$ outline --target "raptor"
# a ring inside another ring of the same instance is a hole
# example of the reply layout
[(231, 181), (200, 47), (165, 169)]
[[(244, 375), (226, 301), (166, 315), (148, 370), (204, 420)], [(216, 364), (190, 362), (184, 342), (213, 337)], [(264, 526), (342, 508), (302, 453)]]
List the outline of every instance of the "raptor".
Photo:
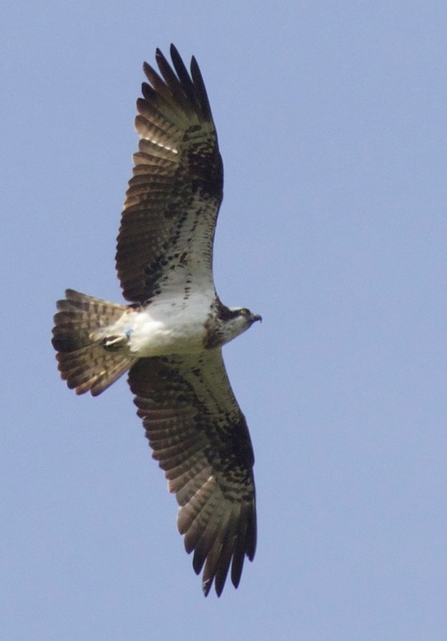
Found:
[(253, 470), (254, 456), (246, 420), (231, 389), (222, 355), (222, 346), (248, 329), (260, 316), (245, 308), (226, 307), (215, 291), (212, 267), (214, 233), (223, 193), (223, 168), (214, 122), (201, 72), (193, 56), (189, 72), (175, 47), (171, 44), (172, 65), (157, 48), (156, 55), (158, 71), (146, 63), (143, 68), (148, 81), (142, 84), (142, 97), (137, 100), (136, 129), (140, 139), (125, 200), (117, 242), (116, 269), (127, 305), (110, 302), (67, 289), (63, 300), (58, 300), (52, 342), (57, 352), (58, 367), (62, 378), (78, 394), (99, 395), (125, 372), (154, 456), (165, 473), (169, 491), (175, 494), (179, 505), (177, 524), (188, 553), (193, 552), (193, 568), (197, 574), (202, 573), (203, 592), (207, 596), (214, 582), (216, 593), (221, 594), (231, 566), (231, 582), (238, 588), (245, 557), (253, 561), (256, 545), (256, 514)]

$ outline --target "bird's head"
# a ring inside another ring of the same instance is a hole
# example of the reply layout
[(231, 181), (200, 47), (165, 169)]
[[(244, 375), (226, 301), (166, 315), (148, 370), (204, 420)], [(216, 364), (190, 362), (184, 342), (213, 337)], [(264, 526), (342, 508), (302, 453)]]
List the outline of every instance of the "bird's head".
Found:
[(221, 331), (224, 337), (224, 343), (228, 342), (248, 329), (255, 321), (262, 321), (262, 317), (258, 314), (255, 314), (247, 308), (233, 308), (225, 307), (220, 310)]

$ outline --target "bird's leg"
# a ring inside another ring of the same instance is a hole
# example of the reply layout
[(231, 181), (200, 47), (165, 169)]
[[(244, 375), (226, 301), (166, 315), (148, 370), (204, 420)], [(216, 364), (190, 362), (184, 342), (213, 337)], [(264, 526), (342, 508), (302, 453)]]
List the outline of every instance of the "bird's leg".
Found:
[(128, 342), (131, 334), (133, 330), (128, 328), (123, 334), (115, 334), (106, 336), (101, 342), (101, 344), (106, 350), (113, 351), (118, 350), (124, 347)]

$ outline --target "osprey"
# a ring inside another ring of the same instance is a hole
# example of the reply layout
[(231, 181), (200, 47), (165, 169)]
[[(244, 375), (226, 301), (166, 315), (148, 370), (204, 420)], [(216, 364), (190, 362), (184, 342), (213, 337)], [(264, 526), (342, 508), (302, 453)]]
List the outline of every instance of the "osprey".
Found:
[(143, 97), (138, 99), (135, 125), (140, 138), (123, 210), (117, 242), (116, 268), (127, 305), (116, 304), (67, 289), (65, 299), (58, 301), (52, 338), (62, 379), (79, 394), (99, 395), (125, 372), (155, 458), (166, 475), (169, 491), (175, 493), (179, 506), (177, 524), (188, 553), (194, 552), (193, 567), (198, 575), (203, 569), (202, 582), (205, 597), (214, 582), (217, 595), (221, 595), (230, 566), (232, 583), (238, 588), (245, 556), (253, 561), (256, 545), (256, 515), (253, 471), (254, 457), (247, 424), (232, 391), (222, 357), (222, 346), (262, 318), (246, 308), (224, 307), (216, 293), (212, 273), (213, 240), (218, 212), (223, 196), (223, 167), (210, 106), (202, 76), (194, 56), (188, 72), (176, 48), (171, 44), (172, 66), (157, 48), (156, 59), (160, 74), (145, 62), (143, 69), (149, 82), (142, 85)]

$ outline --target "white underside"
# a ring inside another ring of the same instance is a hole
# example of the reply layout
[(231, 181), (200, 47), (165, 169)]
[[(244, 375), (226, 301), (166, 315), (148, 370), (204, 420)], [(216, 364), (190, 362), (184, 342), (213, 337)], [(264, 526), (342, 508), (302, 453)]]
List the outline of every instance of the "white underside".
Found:
[(212, 298), (201, 293), (193, 294), (186, 300), (181, 300), (177, 298), (157, 300), (142, 310), (128, 310), (114, 326), (108, 329), (110, 333), (127, 333), (129, 337), (127, 345), (129, 352), (136, 357), (145, 357), (165, 355), (176, 353), (181, 354), (195, 353), (203, 351), (205, 332), (204, 324), (209, 317)]

